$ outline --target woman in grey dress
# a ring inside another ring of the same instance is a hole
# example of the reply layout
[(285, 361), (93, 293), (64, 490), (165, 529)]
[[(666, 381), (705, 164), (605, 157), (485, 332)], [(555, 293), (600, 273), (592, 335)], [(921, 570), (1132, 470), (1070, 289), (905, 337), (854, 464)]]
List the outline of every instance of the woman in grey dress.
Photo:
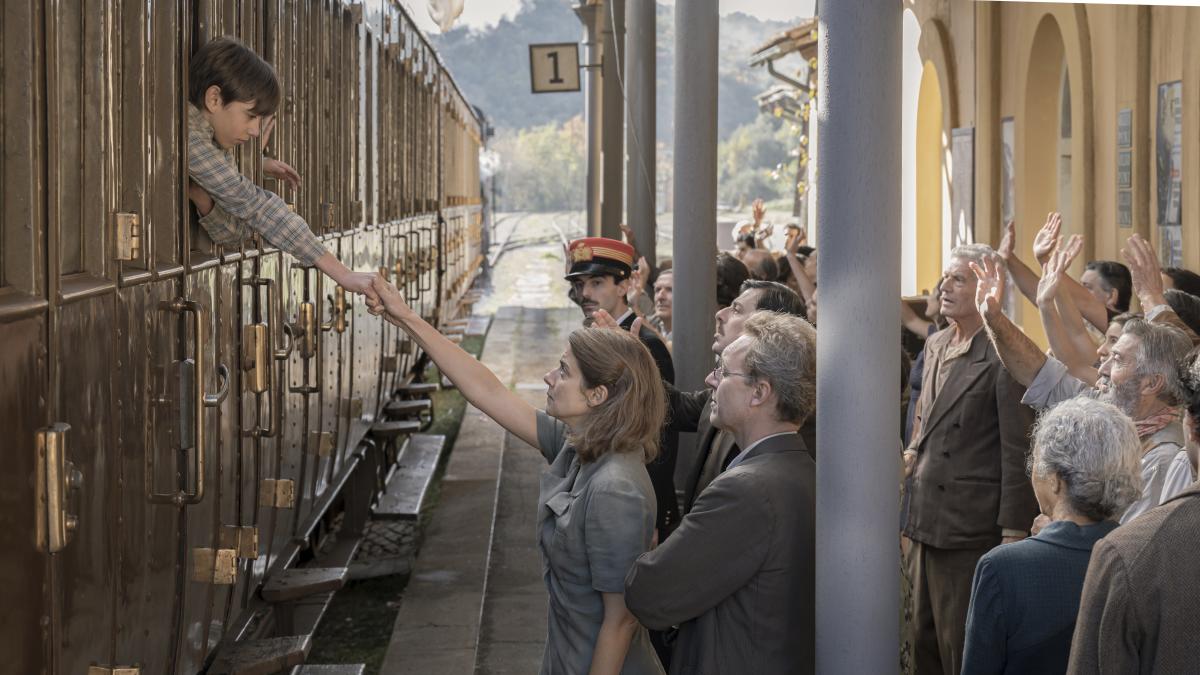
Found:
[(645, 631), (624, 605), (624, 579), (635, 559), (652, 546), (657, 503), (645, 464), (657, 455), (659, 434), (665, 412), (665, 395), (656, 365), (641, 341), (626, 332), (592, 328), (573, 331), (557, 367), (545, 375), (547, 387), (546, 411), (536, 410), (499, 380), (488, 368), (447, 339), (412, 310), (395, 287), (378, 276), (366, 296), (369, 309), (407, 332), (455, 384), (466, 399), (513, 434), (539, 449), (550, 465), (541, 477), (538, 512), (538, 540), (549, 597), (548, 634), (541, 672), (545, 675), (613, 674), (636, 675), (664, 673)]

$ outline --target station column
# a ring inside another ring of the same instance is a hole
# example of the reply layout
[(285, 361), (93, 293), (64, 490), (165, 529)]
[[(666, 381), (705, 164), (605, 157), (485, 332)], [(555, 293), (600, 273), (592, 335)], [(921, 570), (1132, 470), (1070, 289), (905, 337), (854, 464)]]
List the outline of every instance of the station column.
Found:
[(902, 5), (892, 0), (840, 0), (820, 4), (817, 183), (820, 310), (818, 335), (816, 671), (825, 674), (898, 673), (899, 621), (898, 483), (900, 474), (899, 337), (901, 115)]
[(713, 362), (711, 348), (716, 307), (715, 290), (717, 147), (718, 0), (689, 0), (675, 2), (675, 80), (673, 173), (675, 186), (673, 210), (674, 214), (673, 259), (674, 281), (673, 312), (673, 355), (676, 366), (676, 387), (685, 391), (701, 389)]
[(636, 237), (639, 253), (645, 257), (652, 267), (656, 268), (656, 229), (655, 225), (656, 165), (656, 0), (628, 0), (626, 15), (626, 92), (628, 104), (628, 117), (626, 125), (627, 162), (626, 166), (627, 220)]
[(624, 173), (625, 108), (622, 87), (622, 70), (625, 65), (624, 39), (625, 27), (625, 0), (603, 0), (598, 9), (603, 13), (601, 37), (603, 43), (601, 137), (603, 171), (600, 201), (601, 221), (601, 236), (621, 240), (619, 226), (624, 217)]

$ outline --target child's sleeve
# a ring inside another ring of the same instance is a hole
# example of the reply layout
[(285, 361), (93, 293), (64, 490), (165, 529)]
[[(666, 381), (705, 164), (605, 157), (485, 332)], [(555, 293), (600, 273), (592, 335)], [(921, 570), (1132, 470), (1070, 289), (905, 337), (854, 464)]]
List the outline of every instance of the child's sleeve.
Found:
[(209, 222), (201, 221), (216, 242), (238, 232), (238, 220), (260, 234), (272, 245), (292, 255), (303, 265), (313, 265), (327, 250), (301, 217), (288, 209), (286, 204), (279, 196), (256, 185), (234, 167), (202, 132), (192, 132), (189, 136), (189, 173), (192, 179), (211, 196), (215, 204), (213, 211), (221, 210), (224, 216), (219, 216), (210, 224), (217, 225), (218, 231), (209, 230)]
[(209, 213), (199, 219), (199, 223), (206, 231), (214, 243), (226, 246), (235, 247), (239, 246), (245, 239), (249, 237), (252, 231), (246, 222), (235, 219), (223, 210), (215, 201)]

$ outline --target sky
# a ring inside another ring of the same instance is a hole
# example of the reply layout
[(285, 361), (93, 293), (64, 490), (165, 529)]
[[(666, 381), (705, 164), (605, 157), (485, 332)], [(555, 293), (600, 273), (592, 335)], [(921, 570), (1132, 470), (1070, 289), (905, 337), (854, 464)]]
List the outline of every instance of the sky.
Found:
[[(722, 14), (737, 12), (742, 12), (767, 20), (788, 20), (812, 15), (814, 0), (720, 0), (720, 10)], [(520, 6), (522, 0), (465, 0), (464, 9), (455, 26), (463, 25), (476, 29), (495, 24), (504, 16), (512, 16)], [(435, 33), (439, 30), (428, 15), (428, 0), (401, 0), (402, 4), (409, 8), (414, 19), (423, 31)], [(664, 4), (674, 5), (674, 0), (658, 0)], [(561, 0), (565, 3), (577, 4), (576, 0)]]

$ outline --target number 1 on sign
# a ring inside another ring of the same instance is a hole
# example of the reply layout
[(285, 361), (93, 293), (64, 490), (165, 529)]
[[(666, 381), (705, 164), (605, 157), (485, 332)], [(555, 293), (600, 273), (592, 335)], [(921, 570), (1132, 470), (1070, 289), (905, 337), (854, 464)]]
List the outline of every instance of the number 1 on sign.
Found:
[(559, 55), (557, 51), (548, 52), (548, 58), (552, 61), (553, 75), (549, 82), (552, 84), (560, 84), (564, 82), (560, 75), (559, 68)]

